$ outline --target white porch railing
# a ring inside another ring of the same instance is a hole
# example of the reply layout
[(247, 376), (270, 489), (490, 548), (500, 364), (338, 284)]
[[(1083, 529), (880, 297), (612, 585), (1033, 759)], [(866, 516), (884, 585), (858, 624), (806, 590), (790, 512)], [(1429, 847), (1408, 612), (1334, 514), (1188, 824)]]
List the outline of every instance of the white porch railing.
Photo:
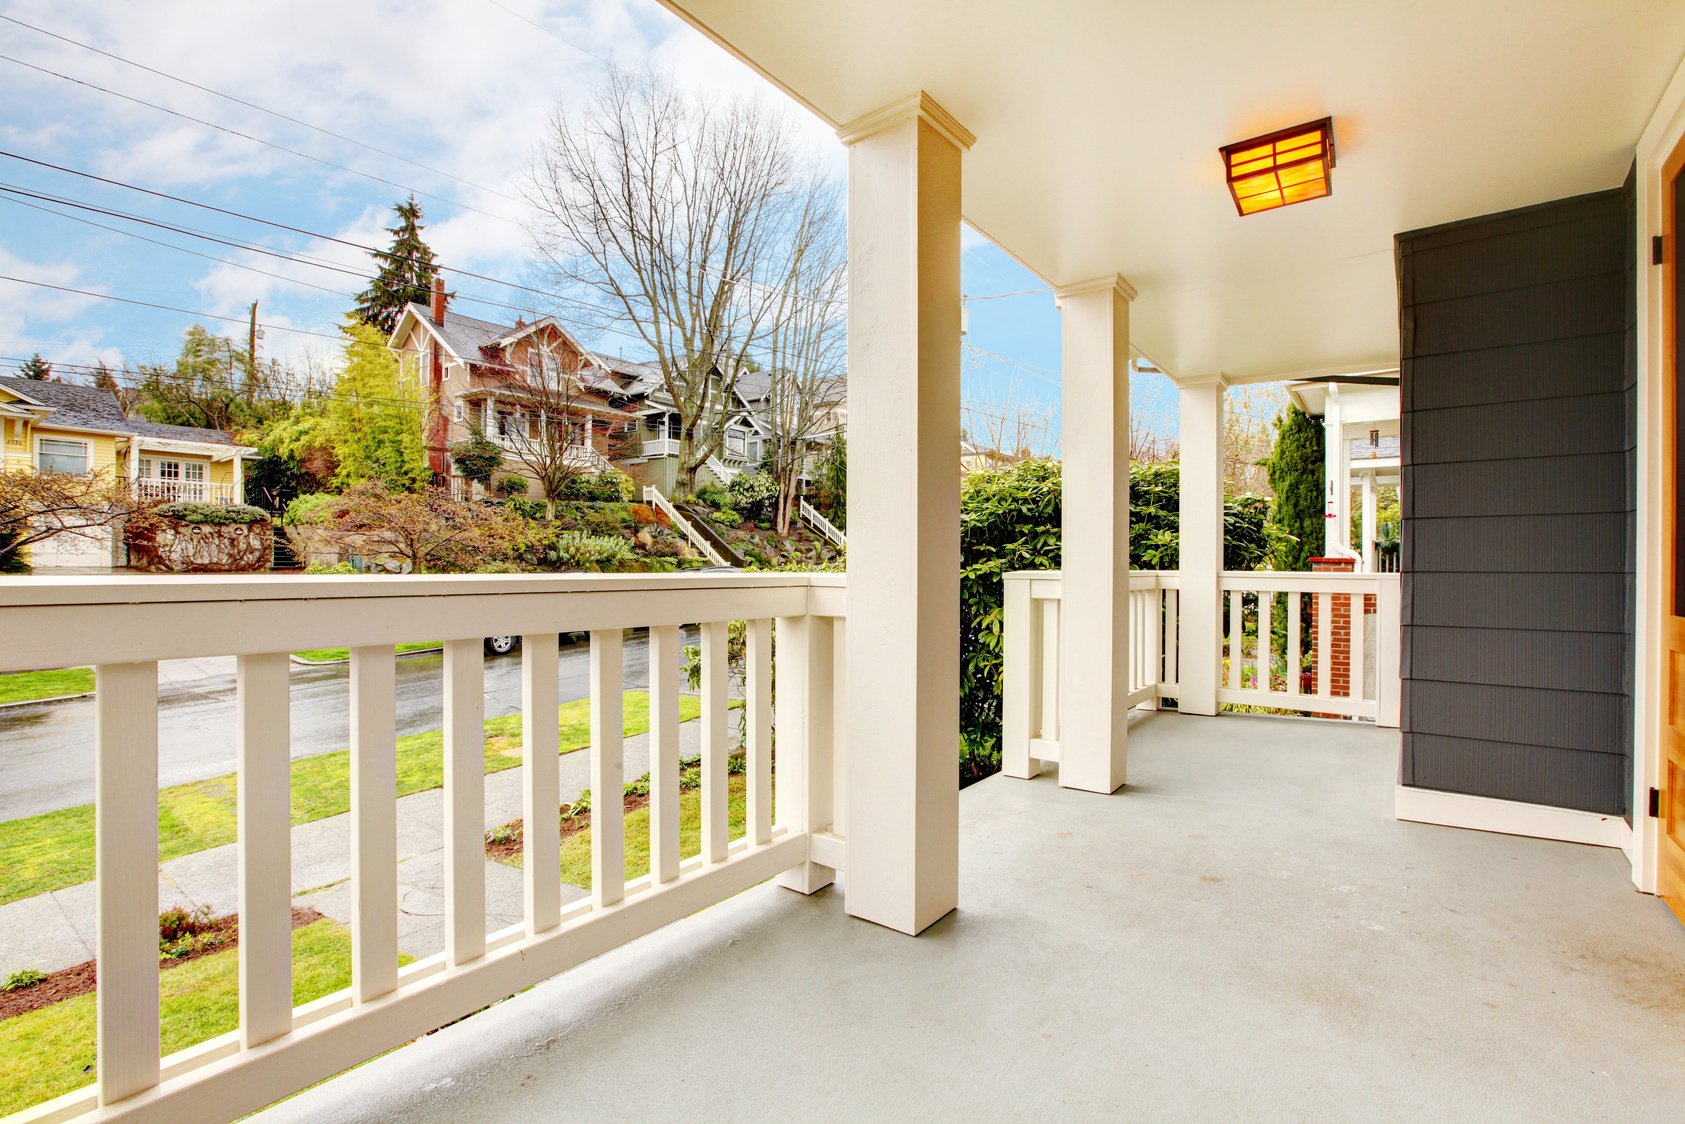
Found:
[(130, 482), (136, 496), (142, 499), (169, 502), (201, 502), (225, 505), (242, 503), (239, 485), (198, 481), (138, 478)]
[(681, 442), (675, 438), (644, 439), (641, 446), (641, 456), (648, 457), (678, 456)]
[(801, 519), (823, 535), (831, 542), (839, 547), (846, 547), (846, 537), (843, 531), (833, 524), (804, 498), (799, 498), (798, 507), (798, 514)]
[[(70, 664), (96, 664), (97, 1062), (95, 1084), (24, 1112), (18, 1119), (123, 1118), (234, 1119), (777, 875), (797, 889), (824, 884), (809, 864), (841, 870), (847, 852), (837, 785), (841, 678), (833, 655), (842, 638), (846, 586), (842, 575), (769, 574), (707, 577), (618, 575), (418, 577), (265, 577), (26, 579), (0, 582), (0, 672)], [(238, 657), (239, 1029), (160, 1059), (158, 840), (158, 661), (218, 655)], [(288, 652), (333, 645), (350, 645), (352, 987), (295, 1009), (292, 1001)], [(443, 675), (446, 952), (399, 968), (394, 642), (446, 636)], [(484, 838), (483, 635), (523, 633), (524, 922), (487, 933)], [(589, 629), (593, 896), (562, 907), (559, 882), (558, 632)], [(622, 664), (624, 628), (650, 628), (651, 871), (627, 871), (623, 846)], [(681, 624), (702, 626), (702, 854), (679, 861)], [(746, 835), (728, 839), (728, 621), (746, 619)], [(771, 662), (776, 620), (776, 698)], [(777, 775), (770, 751), (777, 721)]]
[[(1003, 699), (1003, 767), (1012, 775), (1025, 775), (1029, 759), (1056, 761), (1059, 755), (1059, 634), (1061, 626), (1062, 582), (1059, 571), (1010, 573), (1005, 580)], [(1157, 708), (1159, 699), (1176, 698), (1179, 688), (1179, 572), (1133, 571), (1130, 575), (1129, 629), (1123, 640), (1127, 653), (1131, 707)]]
[[(1215, 595), (1222, 599), (1221, 628), (1216, 638), (1218, 703), (1369, 719), (1390, 727), (1399, 724), (1399, 575), (1259, 571), (1221, 573)], [(1010, 774), (1024, 776), (1030, 760), (1058, 760), (1060, 671), (1061, 577), (1058, 571), (1008, 573), (1004, 588), (1003, 765)], [(1179, 605), (1185, 595), (1178, 572), (1132, 571), (1126, 648), (1131, 707), (1156, 708), (1159, 699), (1177, 698), (1187, 643)]]
[(701, 535), (684, 515), (679, 512), (654, 486), (645, 486), (643, 493), (645, 503), (664, 513), (675, 528), (681, 532), (692, 546), (716, 565), (729, 565), (710, 540)]

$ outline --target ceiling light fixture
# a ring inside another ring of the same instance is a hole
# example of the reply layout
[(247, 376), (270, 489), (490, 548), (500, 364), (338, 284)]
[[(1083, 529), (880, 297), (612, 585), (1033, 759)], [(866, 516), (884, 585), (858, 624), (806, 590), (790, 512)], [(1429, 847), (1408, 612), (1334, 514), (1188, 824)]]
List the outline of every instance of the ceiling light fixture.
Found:
[(1332, 192), (1331, 173), (1336, 158), (1331, 117), (1221, 147), (1227, 182), (1240, 216), (1244, 216), (1326, 196)]

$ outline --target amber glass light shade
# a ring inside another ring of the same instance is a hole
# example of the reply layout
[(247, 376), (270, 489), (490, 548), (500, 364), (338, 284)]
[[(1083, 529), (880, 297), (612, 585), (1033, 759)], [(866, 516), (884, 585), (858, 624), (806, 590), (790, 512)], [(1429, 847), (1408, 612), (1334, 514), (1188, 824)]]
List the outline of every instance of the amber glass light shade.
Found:
[(1332, 118), (1326, 118), (1221, 147), (1228, 185), (1240, 216), (1244, 216), (1326, 196), (1332, 192), (1331, 173), (1335, 160)]

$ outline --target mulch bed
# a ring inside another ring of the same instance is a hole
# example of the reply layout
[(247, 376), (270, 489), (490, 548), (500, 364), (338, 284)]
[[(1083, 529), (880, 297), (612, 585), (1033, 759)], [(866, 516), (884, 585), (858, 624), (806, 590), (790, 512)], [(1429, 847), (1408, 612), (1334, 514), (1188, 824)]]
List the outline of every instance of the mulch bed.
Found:
[[(520, 818), (503, 826), (513, 831), (513, 838), (496, 842), (486, 841), (485, 851), (487, 858), (499, 862), (523, 854), (523, 837), (524, 825)], [(572, 836), (590, 827), (590, 812), (578, 814), (560, 820), (560, 839), (564, 842)], [(650, 798), (646, 795), (630, 795), (622, 798), (625, 815), (648, 805)]]
[[(96, 961), (91, 960), (49, 974), (41, 983), (11, 991), (0, 991), (0, 1021), (95, 991), (97, 983)], [(231, 914), (216, 919), (201, 932), (201, 936), (215, 935), (220, 938), (216, 943), (204, 942), (182, 956), (160, 958), (160, 967), (166, 969), (181, 965), (197, 958), (238, 947), (238, 923), (236, 915)], [(297, 929), (322, 919), (326, 916), (313, 909), (295, 907), (292, 911), (292, 928)]]

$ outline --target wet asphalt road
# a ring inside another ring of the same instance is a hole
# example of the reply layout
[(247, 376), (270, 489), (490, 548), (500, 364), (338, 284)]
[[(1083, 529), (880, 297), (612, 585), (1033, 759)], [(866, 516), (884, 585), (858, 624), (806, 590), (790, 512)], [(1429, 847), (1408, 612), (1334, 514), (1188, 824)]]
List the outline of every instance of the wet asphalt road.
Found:
[[(93, 699), (0, 709), (0, 821), (92, 802), (93, 796)], [(235, 681), (230, 660), (228, 673), (181, 682), (162, 682), (159, 703), (160, 787), (232, 773), (235, 768)], [(348, 743), (348, 666), (307, 666), (293, 665), (291, 676), (292, 756), (299, 757), (344, 749)], [(397, 732), (401, 735), (442, 728), (442, 654), (429, 653), (397, 659)], [(486, 717), (519, 712), (521, 658), (518, 653), (485, 659)], [(565, 702), (589, 695), (588, 643), (582, 639), (562, 645), (559, 677), (560, 700)], [(624, 671), (627, 688), (647, 686), (647, 633), (640, 631), (626, 637)], [(684, 643), (696, 643), (688, 629)]]

